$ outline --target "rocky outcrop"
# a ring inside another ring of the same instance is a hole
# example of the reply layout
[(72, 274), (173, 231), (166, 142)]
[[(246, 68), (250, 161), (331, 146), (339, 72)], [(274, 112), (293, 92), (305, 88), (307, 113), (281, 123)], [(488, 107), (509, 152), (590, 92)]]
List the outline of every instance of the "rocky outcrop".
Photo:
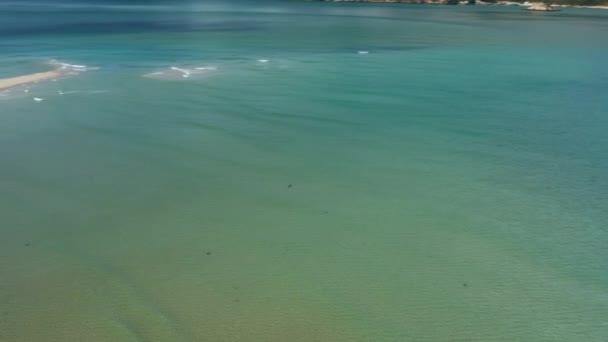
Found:
[(551, 6), (551, 5), (543, 3), (531, 3), (527, 8), (527, 10), (532, 11), (542, 11), (546, 12), (553, 11), (559, 11), (559, 9), (556, 9)]

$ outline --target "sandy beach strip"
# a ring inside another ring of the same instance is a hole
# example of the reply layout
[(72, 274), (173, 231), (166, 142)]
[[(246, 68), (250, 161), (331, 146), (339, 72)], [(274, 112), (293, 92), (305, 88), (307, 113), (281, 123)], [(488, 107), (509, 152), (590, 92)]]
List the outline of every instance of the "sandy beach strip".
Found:
[(59, 77), (62, 74), (58, 71), (55, 70), (51, 71), (24, 75), (10, 78), (6, 78), (0, 79), (0, 90), (4, 90), (13, 87), (25, 84), (38, 82), (39, 81), (47, 80)]

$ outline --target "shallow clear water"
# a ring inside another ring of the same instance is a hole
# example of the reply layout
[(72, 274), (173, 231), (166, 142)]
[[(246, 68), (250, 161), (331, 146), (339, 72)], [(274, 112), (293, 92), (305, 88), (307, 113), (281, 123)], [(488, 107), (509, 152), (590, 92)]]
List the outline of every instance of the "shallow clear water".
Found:
[(608, 12), (570, 9), (557, 13), (530, 13), (514, 8), (440, 7), (282, 2), (168, 3), (0, 2), (0, 78), (50, 69), (49, 60), (89, 66), (84, 72), (0, 93), (0, 341), (604, 341), (608, 339), (608, 70)]

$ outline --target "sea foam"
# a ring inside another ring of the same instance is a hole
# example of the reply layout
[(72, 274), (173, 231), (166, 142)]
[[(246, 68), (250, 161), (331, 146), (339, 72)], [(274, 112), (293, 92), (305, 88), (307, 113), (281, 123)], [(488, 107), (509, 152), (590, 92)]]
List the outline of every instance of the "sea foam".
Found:
[(173, 80), (188, 79), (192, 78), (197, 79), (207, 76), (217, 71), (217, 67), (213, 66), (171, 66), (161, 70), (148, 73), (143, 75), (143, 77), (159, 79)]
[(86, 65), (78, 64), (72, 64), (63, 62), (58, 60), (53, 59), (48, 62), (48, 64), (56, 68), (56, 70), (60, 72), (65, 75), (65, 74), (70, 75), (77, 75), (83, 72), (94, 70), (98, 70), (100, 67), (91, 67)]

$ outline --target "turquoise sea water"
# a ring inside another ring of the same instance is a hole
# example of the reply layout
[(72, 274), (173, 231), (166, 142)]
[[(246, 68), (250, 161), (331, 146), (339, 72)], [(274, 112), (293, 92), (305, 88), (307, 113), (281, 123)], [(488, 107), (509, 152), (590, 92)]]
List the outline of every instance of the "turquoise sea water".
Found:
[(608, 11), (570, 9), (557, 13), (532, 13), (505, 7), (450, 7), (280, 2), (160, 2), (156, 3), (0, 2), (0, 78), (48, 70), (50, 59), (87, 68), (67, 68), (62, 78), (0, 92), (0, 341), (608, 341)]

